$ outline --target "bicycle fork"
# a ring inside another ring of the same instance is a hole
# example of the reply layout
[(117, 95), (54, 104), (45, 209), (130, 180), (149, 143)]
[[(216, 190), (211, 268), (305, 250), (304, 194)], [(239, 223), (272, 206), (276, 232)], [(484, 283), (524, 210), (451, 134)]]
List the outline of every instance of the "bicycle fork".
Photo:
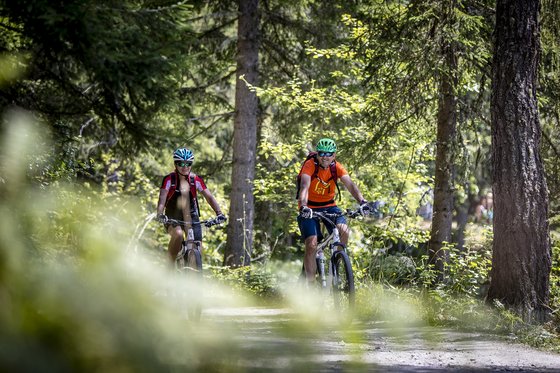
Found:
[(180, 268), (177, 269), (184, 269), (188, 267), (188, 253), (190, 249), (197, 249), (197, 248), (194, 242), (194, 232), (192, 228), (189, 228), (187, 232), (187, 237), (183, 240), (181, 244), (181, 248), (176, 257), (176, 262)]
[(325, 258), (324, 253), (322, 249), (319, 249), (316, 255), (316, 259), (318, 272), (320, 276), (321, 286), (322, 288), (326, 288), (327, 284), (327, 282), (325, 270)]
[(334, 264), (336, 252), (329, 261), (328, 276), (326, 270), (326, 260), (323, 251), (319, 250), (316, 256), (317, 269), (319, 274), (322, 289), (326, 289), (329, 285), (337, 286), (339, 279), (337, 271), (336, 273), (336, 268)]
[[(331, 259), (329, 262), (328, 280), (325, 269), (325, 265), (326, 259), (322, 248), (326, 247), (326, 243), (321, 243), (317, 249), (316, 258), (317, 270), (319, 274), (322, 289), (326, 289), (328, 283), (333, 285), (333, 279), (337, 278), (334, 272), (335, 267), (333, 262), (334, 254), (334, 247), (331, 247), (332, 252)], [(338, 243), (340, 238), (338, 229), (335, 226), (332, 233), (332, 240)], [(328, 238), (327, 241), (331, 241)]]

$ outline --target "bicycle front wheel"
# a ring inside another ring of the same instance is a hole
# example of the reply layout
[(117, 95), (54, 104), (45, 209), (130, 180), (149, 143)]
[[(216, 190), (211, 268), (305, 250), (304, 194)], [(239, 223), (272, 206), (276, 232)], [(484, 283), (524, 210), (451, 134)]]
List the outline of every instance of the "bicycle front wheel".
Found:
[(333, 263), (333, 288), (334, 304), (336, 309), (342, 317), (351, 317), (355, 303), (355, 293), (354, 276), (349, 257), (345, 251), (341, 250), (338, 250), (334, 252), (332, 259)]
[(200, 282), (203, 276), (202, 269), (202, 259), (200, 250), (196, 248), (192, 248), (187, 251), (184, 260), (188, 264), (187, 273), (192, 280), (195, 276), (198, 280), (198, 284), (197, 282), (192, 289), (194, 291), (189, 298), (190, 304), (187, 309), (189, 320), (196, 322), (200, 320), (202, 311), (201, 302), (202, 292), (195, 290), (200, 290), (201, 283)]
[(191, 248), (186, 251), (184, 257), (184, 261), (189, 272), (197, 272), (202, 277), (202, 259), (200, 250), (196, 248)]

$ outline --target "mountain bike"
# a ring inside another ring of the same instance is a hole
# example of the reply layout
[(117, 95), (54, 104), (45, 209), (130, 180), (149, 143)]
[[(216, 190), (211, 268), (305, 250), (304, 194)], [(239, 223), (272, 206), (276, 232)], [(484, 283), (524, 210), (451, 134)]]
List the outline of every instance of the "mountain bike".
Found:
[[(360, 210), (348, 210), (342, 213), (313, 212), (313, 219), (318, 219), (326, 226), (332, 227), (332, 231), (329, 235), (318, 242), (317, 247), (316, 259), (317, 267), (317, 278), (321, 288), (324, 289), (330, 288), (333, 298), (335, 308), (343, 317), (350, 317), (355, 304), (355, 291), (354, 276), (350, 259), (345, 246), (340, 240), (340, 236), (339, 231), (335, 223), (337, 217), (344, 216), (355, 218), (362, 215)], [(302, 268), (302, 276), (305, 277), (305, 267)]]
[[(216, 225), (220, 225), (222, 223), (217, 222), (216, 218), (195, 222), (189, 222), (168, 218), (166, 223), (176, 226), (186, 227), (181, 247), (175, 259), (175, 268), (179, 273), (183, 273), (188, 277), (195, 276), (199, 283), (203, 277), (202, 266), (201, 243), (202, 242), (194, 240), (194, 233), (192, 227), (196, 225), (203, 225), (208, 228)], [(202, 310), (200, 304), (194, 304), (187, 308), (189, 319), (195, 321), (199, 321)], [(193, 297), (195, 300), (197, 297)]]

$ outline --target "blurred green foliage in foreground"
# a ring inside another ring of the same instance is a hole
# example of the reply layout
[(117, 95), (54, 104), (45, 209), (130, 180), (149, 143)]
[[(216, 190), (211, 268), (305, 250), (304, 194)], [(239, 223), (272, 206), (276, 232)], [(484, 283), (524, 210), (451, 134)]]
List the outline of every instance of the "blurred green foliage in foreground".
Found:
[(155, 266), (138, 254), (138, 250), (129, 245), (135, 228), (133, 221), (137, 211), (124, 201), (97, 200), (85, 189), (77, 190), (65, 185), (38, 186), (29, 182), (27, 165), (30, 158), (42, 159), (49, 147), (48, 136), (37, 131), (37, 125), (23, 117), (16, 117), (11, 123), (3, 137), (1, 161), (0, 226), (0, 331), (0, 370), (37, 372), (120, 371), (160, 371), (175, 367), (182, 371), (202, 369), (209, 366), (217, 369), (223, 361), (212, 359), (217, 350), (225, 352), (236, 347), (222, 330), (196, 337), (195, 325), (186, 322), (181, 303), (188, 288), (177, 286), (183, 282), (169, 271)]

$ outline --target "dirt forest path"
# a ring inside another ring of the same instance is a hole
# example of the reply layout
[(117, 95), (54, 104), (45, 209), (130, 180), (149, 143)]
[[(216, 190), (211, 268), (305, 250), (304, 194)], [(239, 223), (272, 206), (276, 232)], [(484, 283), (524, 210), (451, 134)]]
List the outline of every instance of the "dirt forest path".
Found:
[(536, 372), (560, 372), (560, 355), (541, 351), (518, 344), (508, 342), (498, 336), (422, 326), (397, 328), (381, 323), (353, 323), (349, 328), (327, 327), (308, 328), (304, 323), (298, 324), (296, 315), (285, 309), (251, 307), (207, 309), (203, 316), (211, 322), (224, 323), (224, 327), (233, 329), (240, 357), (235, 363), (241, 371), (328, 372)]

